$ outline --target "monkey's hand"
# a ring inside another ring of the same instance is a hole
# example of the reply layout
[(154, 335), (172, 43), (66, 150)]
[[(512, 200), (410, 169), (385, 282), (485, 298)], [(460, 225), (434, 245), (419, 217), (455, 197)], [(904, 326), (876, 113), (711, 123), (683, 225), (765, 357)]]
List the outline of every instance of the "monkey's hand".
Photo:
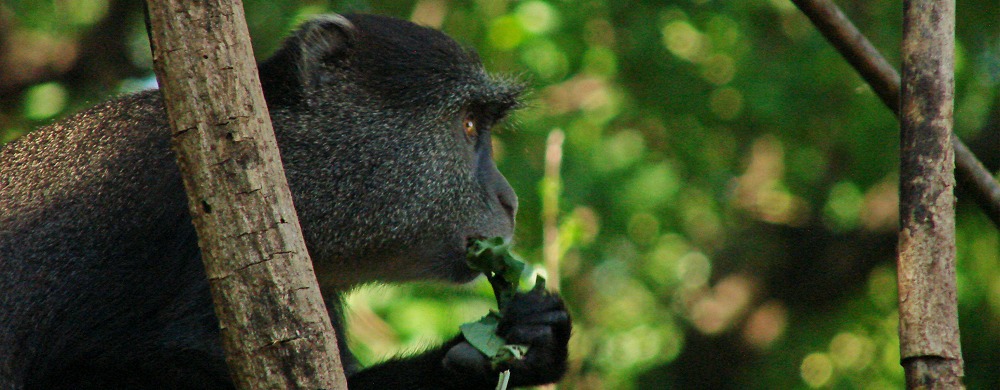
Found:
[(527, 353), (522, 359), (507, 363), (494, 364), (485, 356), (466, 341), (459, 342), (449, 349), (442, 362), (447, 369), (461, 376), (477, 376), (495, 384), (500, 371), (511, 370), (509, 386), (527, 386), (551, 383), (559, 380), (566, 370), (567, 346), (571, 331), (571, 322), (569, 314), (562, 300), (557, 294), (534, 288), (531, 292), (517, 292), (501, 313), (501, 318), (496, 333), (508, 343), (528, 346)]
[(352, 374), (348, 378), (350, 390), (380, 389), (492, 390), (496, 388), (500, 372), (510, 369), (509, 387), (537, 385), (559, 381), (566, 369), (567, 347), (571, 329), (570, 317), (561, 298), (556, 294), (538, 288), (531, 291), (515, 293), (501, 313), (502, 317), (497, 328), (497, 334), (509, 344), (524, 345), (529, 347), (522, 359), (494, 366), (490, 359), (470, 344), (461, 334), (440, 347), (416, 355), (389, 360)]

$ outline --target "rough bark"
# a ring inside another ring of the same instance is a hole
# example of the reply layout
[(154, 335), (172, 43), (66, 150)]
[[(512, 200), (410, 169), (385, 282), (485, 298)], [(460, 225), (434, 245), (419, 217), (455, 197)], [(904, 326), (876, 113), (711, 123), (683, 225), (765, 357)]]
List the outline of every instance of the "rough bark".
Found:
[[(872, 88), (884, 104), (900, 118), (900, 76), (879, 52), (851, 22), (837, 6), (829, 0), (792, 0), (796, 5), (813, 23), (824, 36), (860, 74)], [(952, 135), (952, 143), (955, 149), (955, 159), (960, 186), (969, 191), (975, 201), (996, 226), (1000, 228), (1000, 186), (991, 174), (960, 139)], [(997, 129), (988, 127), (985, 131), (994, 131)]]
[(961, 388), (963, 365), (959, 340), (955, 267), (954, 150), (952, 144), (954, 81), (954, 0), (905, 0), (904, 5), (904, 18), (902, 52), (903, 57), (900, 112), (901, 124), (900, 216), (898, 268), (901, 361), (906, 371), (907, 388)]
[(340, 365), (336, 339), (319, 291), (288, 188), (252, 54), (243, 8), (239, 0), (212, 0), (201, 2), (178, 0), (148, 1), (155, 68), (172, 126), (172, 140), (182, 174), (219, 321), (230, 373), (240, 389), (282, 389), (303, 388), (346, 389), (346, 381)]

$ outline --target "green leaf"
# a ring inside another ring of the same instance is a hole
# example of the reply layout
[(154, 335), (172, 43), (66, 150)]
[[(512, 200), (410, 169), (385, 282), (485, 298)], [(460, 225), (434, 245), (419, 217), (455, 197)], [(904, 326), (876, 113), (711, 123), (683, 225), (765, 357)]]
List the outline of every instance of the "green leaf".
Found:
[(521, 277), (525, 267), (525, 263), (517, 258), (509, 250), (504, 253), (502, 258), (503, 264), (502, 274), (504, 280), (511, 284), (512, 287), (515, 291), (519, 285)]
[(491, 360), (494, 366), (495, 366), (501, 363), (511, 363), (515, 361), (523, 359), (528, 352), (529, 346), (520, 344), (505, 344), (500, 347), (498, 351)]
[(500, 236), (483, 240), (475, 240), (470, 243), (467, 255), (467, 263), (471, 268), (484, 273), (494, 290), (498, 304), (498, 308), (502, 311), (508, 302), (512, 299), (518, 288), (525, 266), (524, 262), (511, 251), (511, 243)]
[[(496, 333), (501, 313), (517, 292), (521, 277), (525, 268), (525, 263), (510, 250), (511, 244), (500, 236), (491, 239), (471, 241), (468, 249), (467, 260), (469, 267), (484, 273), (493, 288), (497, 299), (499, 312), (492, 312), (478, 321), (467, 323), (460, 326), (461, 331), (467, 342), (490, 359), (494, 368), (503, 363), (510, 363), (524, 358), (528, 350), (528, 345), (507, 344), (505, 340)], [(533, 291), (545, 290), (545, 279), (538, 275)]]
[(499, 322), (500, 316), (496, 312), (492, 312), (477, 321), (463, 324), (459, 327), (463, 336), (467, 342), (486, 356), (491, 358), (497, 355), (507, 342), (503, 338), (496, 334), (496, 330)]

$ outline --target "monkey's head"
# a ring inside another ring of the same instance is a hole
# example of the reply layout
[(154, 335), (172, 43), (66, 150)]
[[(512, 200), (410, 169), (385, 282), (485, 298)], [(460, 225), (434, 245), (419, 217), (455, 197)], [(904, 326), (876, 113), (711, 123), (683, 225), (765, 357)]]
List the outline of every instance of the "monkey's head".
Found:
[(302, 25), (273, 57), (260, 65), (261, 78), (300, 221), (321, 284), (341, 288), (365, 282), (434, 279), (464, 282), (478, 275), (464, 263), (468, 239), (512, 235), (518, 199), (492, 159), (491, 128), (515, 106), (522, 86), (486, 74), (475, 52), (463, 48), (442, 33), (404, 21), (369, 15), (321, 16)]

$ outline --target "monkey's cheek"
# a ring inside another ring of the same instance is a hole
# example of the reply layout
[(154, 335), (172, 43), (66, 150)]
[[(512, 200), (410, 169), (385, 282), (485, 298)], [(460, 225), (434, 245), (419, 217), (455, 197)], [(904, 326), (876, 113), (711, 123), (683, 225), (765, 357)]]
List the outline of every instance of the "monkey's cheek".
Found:
[(448, 254), (443, 259), (447, 265), (447, 280), (458, 284), (462, 284), (470, 282), (476, 279), (482, 273), (474, 270), (468, 265), (467, 258), (467, 246), (470, 241), (468, 238), (462, 238), (454, 243), (455, 246), (447, 250)]

